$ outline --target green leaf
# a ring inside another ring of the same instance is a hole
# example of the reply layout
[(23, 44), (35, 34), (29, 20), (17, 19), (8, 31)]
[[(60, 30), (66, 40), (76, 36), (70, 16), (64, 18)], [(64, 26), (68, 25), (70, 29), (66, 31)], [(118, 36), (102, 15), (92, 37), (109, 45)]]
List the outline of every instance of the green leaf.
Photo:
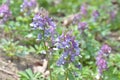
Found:
[[(20, 76), (21, 79), (20, 80), (24, 80), (24, 79), (29, 80), (29, 76), (25, 72), (20, 72), (18, 73)], [(23, 79), (23, 78), (25, 78)]]
[(40, 73), (35, 73), (34, 76), (35, 79), (39, 78), (41, 75)]
[(28, 75), (30, 79), (33, 79), (34, 77), (34, 75), (31, 69), (29, 68), (30, 69), (26, 69), (25, 71), (27, 75)]
[(74, 75), (70, 72), (69, 71), (68, 76), (69, 80), (75, 80)]

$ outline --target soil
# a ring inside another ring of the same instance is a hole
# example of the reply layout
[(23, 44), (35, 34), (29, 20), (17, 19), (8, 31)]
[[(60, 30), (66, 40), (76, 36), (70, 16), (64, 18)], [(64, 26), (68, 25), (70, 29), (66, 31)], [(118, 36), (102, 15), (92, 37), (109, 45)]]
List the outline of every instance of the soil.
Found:
[(19, 80), (19, 77), (18, 72), (23, 71), (28, 68), (31, 68), (32, 70), (32, 66), (35, 66), (33, 64), (36, 62), (40, 61), (40, 57), (38, 58), (32, 56), (34, 55), (30, 54), (24, 57), (10, 58), (3, 54), (3, 52), (1, 53), (0, 51), (0, 80)]

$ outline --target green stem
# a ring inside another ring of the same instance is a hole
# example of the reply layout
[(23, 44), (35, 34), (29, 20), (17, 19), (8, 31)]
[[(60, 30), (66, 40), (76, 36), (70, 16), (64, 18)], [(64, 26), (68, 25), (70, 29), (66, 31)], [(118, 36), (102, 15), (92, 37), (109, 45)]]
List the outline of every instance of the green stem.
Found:
[(50, 80), (52, 80), (52, 78), (50, 66), (50, 57), (49, 59), (50, 56), (48, 51), (47, 53), (47, 47), (45, 43), (45, 35), (44, 37), (45, 31), (45, 26), (43, 32), (43, 36), (44, 40), (43, 38), (44, 48), (46, 52), (48, 63), (48, 69), (50, 73)]
[(65, 72), (65, 80), (69, 79), (68, 78), (68, 69), (66, 69)]
[(48, 54), (46, 50), (46, 52), (48, 63), (48, 69), (50, 73), (50, 80), (52, 80), (52, 78), (50, 66), (50, 60), (49, 56), (50, 58), (49, 52)]

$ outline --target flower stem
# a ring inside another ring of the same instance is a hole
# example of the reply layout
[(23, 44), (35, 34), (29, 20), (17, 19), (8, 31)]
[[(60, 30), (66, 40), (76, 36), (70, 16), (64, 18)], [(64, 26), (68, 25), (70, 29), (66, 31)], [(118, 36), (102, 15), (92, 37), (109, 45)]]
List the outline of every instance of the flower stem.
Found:
[(48, 51), (47, 52), (47, 47), (45, 43), (45, 26), (43, 32), (43, 37), (44, 49), (45, 49), (48, 62), (48, 69), (50, 73), (50, 80), (52, 80), (52, 78), (50, 66), (50, 57), (49, 59), (50, 55)]
[(69, 79), (68, 78), (68, 69), (66, 69), (65, 72), (65, 80)]

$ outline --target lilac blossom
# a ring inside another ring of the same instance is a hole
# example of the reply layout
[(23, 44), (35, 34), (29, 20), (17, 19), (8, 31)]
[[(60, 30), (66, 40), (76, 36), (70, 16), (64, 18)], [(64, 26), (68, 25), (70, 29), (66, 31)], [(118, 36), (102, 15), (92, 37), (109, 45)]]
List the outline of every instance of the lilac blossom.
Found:
[(4, 23), (5, 22), (9, 19), (11, 15), (11, 11), (9, 10), (9, 6), (6, 4), (4, 4), (0, 6), (0, 23)]
[(83, 32), (87, 27), (87, 23), (85, 22), (79, 22), (78, 26), (78, 30), (82, 31)]
[(115, 11), (111, 11), (110, 13), (109, 11), (110, 19), (113, 20), (114, 20), (116, 16), (116, 12)]
[(101, 75), (103, 71), (107, 69), (107, 62), (103, 56), (102, 54), (98, 54), (96, 58), (97, 61), (96, 62), (98, 67), (98, 71), (100, 74)]
[(42, 35), (40, 34), (38, 34), (37, 40), (41, 40), (42, 39)]
[(33, 11), (37, 5), (37, 4), (36, 0), (24, 0), (21, 6), (20, 5), (21, 9), (21, 12), (25, 12), (30, 13), (32, 9)]
[[(47, 16), (43, 16), (38, 13), (38, 14), (35, 15), (33, 19), (33, 22), (29, 25), (34, 29), (38, 29), (42, 31), (43, 32), (45, 33), (41, 33), (38, 35), (39, 36), (37, 37), (42, 39), (43, 36), (46, 37), (52, 36), (53, 38), (53, 34), (54, 36), (56, 26), (52, 19)], [(38, 40), (39, 40), (39, 39), (38, 38)]]
[(63, 52), (61, 56), (57, 62), (58, 67), (59, 66), (63, 65), (67, 63), (74, 62), (75, 61), (75, 57), (80, 55), (80, 51), (79, 44), (75, 39), (75, 37), (71, 36), (71, 33), (68, 33), (64, 34), (64, 33), (60, 36), (59, 36), (57, 40), (55, 41), (57, 41), (55, 45), (58, 49), (63, 49)]
[(5, 4), (10, 5), (10, 0), (7, 0)]
[(75, 15), (74, 14), (73, 23), (74, 24), (80, 23), (79, 22), (81, 19), (82, 18), (80, 14), (79, 13)]
[(101, 14), (97, 11), (99, 10), (94, 10), (96, 11), (93, 11), (92, 15), (95, 21), (97, 20), (100, 15)]
[(85, 4), (81, 5), (80, 11), (81, 15), (86, 15), (87, 13), (87, 6), (88, 5)]
[(107, 69), (108, 68), (107, 65), (107, 61), (106, 60), (107, 56), (104, 54), (109, 53), (111, 52), (111, 48), (106, 44), (104, 44), (98, 52), (98, 54), (96, 58), (96, 62), (98, 69), (99, 74), (102, 75), (103, 71)]
[(111, 52), (111, 47), (110, 47), (106, 44), (104, 44), (101, 48), (102, 51), (107, 54)]

